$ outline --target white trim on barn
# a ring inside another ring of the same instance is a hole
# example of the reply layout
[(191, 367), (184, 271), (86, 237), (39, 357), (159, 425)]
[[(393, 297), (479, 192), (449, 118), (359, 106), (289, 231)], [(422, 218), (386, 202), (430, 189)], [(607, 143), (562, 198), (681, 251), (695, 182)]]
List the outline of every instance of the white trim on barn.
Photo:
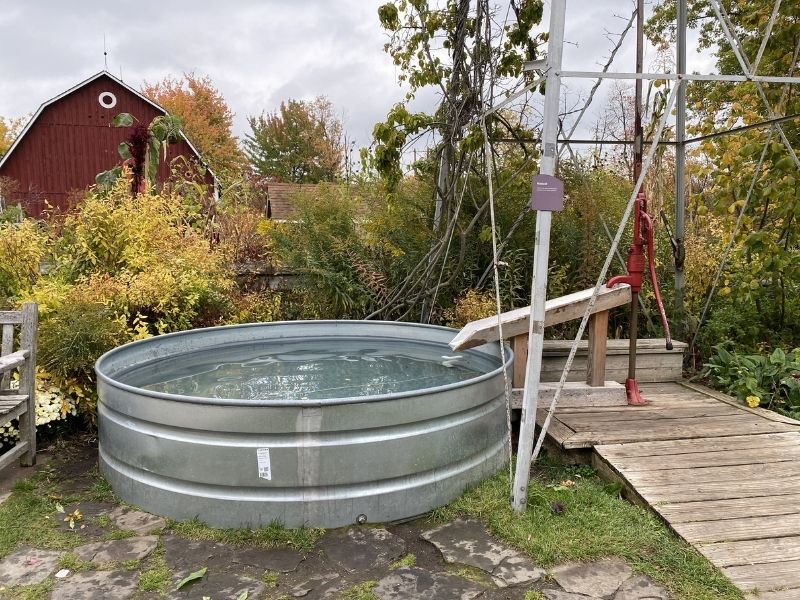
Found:
[[(165, 115), (169, 114), (167, 110), (107, 71), (103, 70), (56, 96), (42, 103), (38, 109), (15, 139), (7, 151), (0, 159), (0, 168), (2, 166), (18, 145), (44, 110), (44, 109), (102, 76), (106, 76), (152, 106)], [(201, 154), (181, 130), (180, 135), (211, 175), (214, 183), (214, 197), (218, 202), (219, 198), (218, 180), (216, 175), (205, 161)]]

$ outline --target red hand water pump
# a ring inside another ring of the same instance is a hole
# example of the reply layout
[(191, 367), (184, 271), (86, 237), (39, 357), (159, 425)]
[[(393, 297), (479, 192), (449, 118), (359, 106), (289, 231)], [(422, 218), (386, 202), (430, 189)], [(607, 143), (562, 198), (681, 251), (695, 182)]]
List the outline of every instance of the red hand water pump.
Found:
[(636, 379), (636, 356), (638, 325), (638, 295), (643, 283), (646, 251), (650, 277), (661, 321), (663, 325), (666, 341), (666, 349), (671, 350), (673, 346), (656, 274), (653, 222), (647, 211), (647, 201), (644, 193), (640, 192), (634, 202), (633, 240), (628, 252), (626, 263), (628, 274), (613, 277), (606, 282), (608, 287), (623, 283), (629, 284), (631, 288), (629, 367), (625, 384), (628, 405), (643, 405), (647, 403), (641, 396)]

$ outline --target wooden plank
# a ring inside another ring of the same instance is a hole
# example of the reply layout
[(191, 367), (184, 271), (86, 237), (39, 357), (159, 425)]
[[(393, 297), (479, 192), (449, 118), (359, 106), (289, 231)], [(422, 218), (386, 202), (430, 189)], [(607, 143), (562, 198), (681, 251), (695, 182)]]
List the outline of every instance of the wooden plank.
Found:
[(654, 419), (661, 415), (667, 414), (677, 409), (686, 409), (693, 408), (701, 410), (711, 407), (718, 407), (719, 403), (705, 401), (685, 400), (673, 401), (669, 400), (665, 402), (660, 401), (656, 404), (651, 404), (647, 406), (631, 406), (627, 405), (601, 406), (559, 406), (559, 411), (565, 418), (569, 415), (609, 415), (631, 413), (636, 412), (645, 415), (653, 415)]
[[(0, 356), (4, 356), (13, 353), (14, 329), (13, 324), (4, 324), (2, 327), (2, 334), (0, 338)], [(10, 383), (10, 373), (7, 372), (0, 374), (0, 389), (5, 389), (9, 387)]]
[(512, 338), (512, 346), (514, 357), (512, 380), (512, 384), (514, 388), (524, 388), (524, 384), (526, 377), (528, 349), (528, 334), (516, 336)]
[[(663, 339), (644, 339), (637, 342), (637, 379), (641, 386), (654, 382), (675, 382), (683, 377), (683, 350), (687, 345), (675, 341), (676, 347), (670, 351), (665, 350)], [(542, 381), (559, 380), (572, 341), (562, 340), (545, 340), (543, 349), (542, 374)], [(629, 340), (625, 339), (608, 339), (606, 350), (606, 380), (613, 380), (624, 383), (627, 376)], [(581, 340), (568, 379), (578, 381), (585, 379), (588, 365), (588, 340)], [(698, 393), (684, 387), (683, 392)]]
[[(637, 342), (637, 354), (678, 355), (682, 355), (689, 345), (684, 342), (673, 340), (673, 350), (666, 350), (666, 338), (639, 338)], [(544, 340), (544, 352), (550, 356), (568, 356), (574, 340)], [(629, 346), (629, 340), (624, 338), (609, 339), (607, 343), (607, 355), (622, 356), (627, 357)], [(579, 349), (585, 356), (588, 342), (583, 339), (579, 344)], [(673, 378), (672, 382), (679, 381)]]
[[(565, 443), (575, 434), (575, 432), (563, 424), (555, 414), (549, 426), (547, 435), (551, 437), (556, 443), (563, 448)], [(541, 426), (546, 418), (547, 410), (545, 409), (537, 410), (537, 425)]]
[(27, 401), (28, 397), (27, 395), (17, 394), (9, 394), (5, 395), (0, 395), (0, 407), (12, 407)]
[[(711, 542), (736, 541), (793, 536), (800, 536), (800, 512), (781, 516), (753, 517), (672, 524), (673, 528), (685, 539), (691, 543), (703, 544)], [(753, 556), (751, 560), (759, 560), (758, 556)]]
[(751, 408), (741, 403), (737, 399), (722, 393), (703, 386), (688, 382), (680, 382), (683, 386), (703, 393), (720, 401), (740, 408), (745, 411), (758, 416), (779, 422), (800, 426), (800, 421), (791, 418), (780, 414), (774, 411), (762, 408)]
[(19, 311), (0, 311), (0, 324), (22, 324), (22, 313)]
[[(672, 483), (695, 484), (713, 482), (730, 482), (734, 485), (744, 479), (749, 479), (754, 476), (779, 478), (795, 476), (800, 477), (800, 462), (796, 461), (783, 461), (785, 462), (755, 463), (741, 465), (696, 467), (691, 469), (671, 469), (639, 471), (629, 469), (621, 471), (632, 485), (658, 485)], [(665, 466), (670, 464), (665, 460)]]
[(670, 523), (684, 523), (700, 521), (717, 520), (719, 516), (729, 519), (758, 516), (777, 516), (797, 513), (800, 505), (800, 494), (787, 493), (786, 495), (773, 495), (767, 496), (686, 502), (679, 502), (668, 504), (658, 504), (654, 508), (662, 517)]
[(641, 473), (652, 471), (662, 471), (667, 464), (675, 472), (694, 469), (700, 467), (746, 465), (773, 463), (788, 461), (800, 461), (800, 446), (792, 443), (779, 448), (760, 449), (756, 452), (750, 449), (710, 452), (687, 453), (673, 456), (669, 455), (634, 457), (614, 457), (613, 462), (616, 467), (627, 474), (636, 472)]
[(606, 347), (608, 332), (609, 311), (602, 311), (591, 315), (588, 324), (588, 329), (589, 333), (588, 340), (587, 374), (586, 383), (591, 386), (603, 386), (606, 380), (605, 376), (606, 362)]
[[(562, 390), (557, 407), (558, 412), (562, 409), (614, 407), (619, 409), (627, 406), (627, 400), (624, 386), (615, 382), (606, 382), (606, 386), (596, 387), (591, 387), (584, 383), (578, 382), (566, 382)], [(538, 405), (548, 407), (553, 398), (557, 384), (543, 384), (539, 386)], [(511, 407), (517, 409), (522, 408), (523, 390), (513, 388), (511, 398)]]
[[(754, 419), (748, 415), (740, 413), (728, 414), (730, 415), (713, 416), (681, 417), (670, 419), (642, 419), (611, 421), (598, 421), (592, 422), (574, 415), (565, 416), (562, 420), (577, 432), (588, 431), (600, 432), (607, 428), (612, 434), (632, 432), (657, 434), (661, 432), (672, 433), (671, 438), (698, 437), (714, 437), (721, 434), (728, 435), (737, 432), (737, 427), (743, 427), (738, 432), (743, 434), (745, 428), (755, 427), (760, 431), (785, 431), (787, 426), (762, 419)], [(700, 435), (690, 436), (684, 435), (684, 431), (695, 431), (699, 431)], [(709, 431), (708, 435), (701, 435), (704, 430)]]
[(27, 396), (23, 396), (24, 400), (19, 402), (0, 402), (0, 424), (6, 423), (14, 419), (18, 419), (24, 413), (28, 410)]
[(596, 453), (592, 453), (592, 457), (591, 464), (595, 469), (600, 477), (612, 483), (617, 483), (621, 485), (623, 490), (623, 495), (630, 501), (645, 508), (649, 508), (649, 503), (640, 495), (636, 489), (632, 486), (608, 463), (600, 458)]
[(718, 567), (724, 567), (753, 564), (754, 562), (760, 564), (774, 562), (779, 562), (795, 560), (800, 560), (800, 536), (783, 537), (713, 543), (705, 545), (700, 548), (701, 552)]
[(735, 408), (726, 405), (712, 404), (702, 404), (702, 405), (686, 408), (682, 407), (659, 410), (649, 410), (645, 407), (631, 406), (626, 409), (613, 412), (596, 412), (590, 411), (565, 413), (560, 415), (563, 421), (569, 424), (583, 425), (604, 424), (611, 426), (618, 424), (635, 422), (647, 426), (649, 421), (667, 424), (671, 420), (678, 419), (728, 417), (741, 417), (742, 413)]
[(645, 392), (655, 392), (659, 394), (668, 394), (682, 396), (695, 396), (708, 397), (706, 394), (693, 390), (687, 388), (683, 386), (681, 380), (672, 380), (670, 381), (640, 383), (640, 391)]
[(786, 588), (779, 590), (764, 591), (760, 590), (753, 594), (748, 594), (747, 597), (753, 600), (798, 600), (800, 597), (800, 587), (794, 588)]
[(791, 589), (800, 587), (800, 560), (726, 567), (721, 570), (738, 587), (745, 591), (757, 590), (761, 592), (786, 588)]
[(12, 370), (24, 364), (26, 359), (30, 353), (28, 349), (25, 349), (0, 357), (0, 373)]
[(732, 423), (727, 426), (712, 426), (705, 424), (694, 424), (690, 418), (682, 422), (676, 419), (673, 423), (673, 431), (669, 427), (635, 428), (630, 428), (623, 431), (605, 430), (576, 432), (573, 441), (582, 447), (586, 444), (595, 445), (642, 442), (651, 440), (662, 441), (695, 438), (724, 437), (731, 436), (734, 430), (744, 434), (763, 434), (787, 431), (779, 426), (780, 424), (762, 420), (764, 422), (744, 420)]
[(800, 493), (800, 478), (794, 478), (778, 481), (767, 478), (759, 478), (745, 481), (733, 482), (712, 482), (698, 485), (686, 484), (638, 485), (636, 489), (651, 504), (686, 502), (706, 500), (720, 500), (730, 498), (750, 498), (774, 495), (793, 494)]
[(33, 466), (36, 461), (36, 425), (35, 421), (36, 379), (36, 354), (38, 335), (38, 307), (36, 303), (27, 302), (22, 305), (22, 314), (23, 318), (20, 335), (20, 346), (26, 357), (25, 365), (20, 368), (20, 378), (19, 389), (22, 394), (28, 395), (28, 409), (20, 415), (18, 425), (20, 442), (25, 443), (27, 450), (20, 458), (20, 463), (24, 466)]
[(634, 445), (628, 444), (619, 444), (598, 446), (596, 450), (606, 458), (610, 460), (618, 457), (675, 455), (685, 453), (694, 453), (708, 451), (721, 451), (756, 448), (782, 447), (786, 445), (800, 444), (800, 431), (796, 432), (779, 432), (762, 435), (734, 435), (723, 438), (708, 438), (661, 441), (638, 442)]
[[(578, 292), (546, 301), (544, 326), (550, 326), (582, 317), (593, 294), (593, 287)], [(498, 319), (496, 315), (468, 323), (450, 342), (450, 346), (455, 352), (499, 340)], [(601, 287), (598, 294), (592, 313), (596, 313), (629, 303), (631, 298), (630, 286), (623, 284), (613, 288)], [(504, 335), (508, 338), (528, 333), (530, 318), (530, 306), (502, 313), (501, 318)]]
[(27, 442), (19, 442), (13, 447), (0, 456), (0, 470), (1, 470), (10, 465), (18, 458), (28, 451), (28, 446)]

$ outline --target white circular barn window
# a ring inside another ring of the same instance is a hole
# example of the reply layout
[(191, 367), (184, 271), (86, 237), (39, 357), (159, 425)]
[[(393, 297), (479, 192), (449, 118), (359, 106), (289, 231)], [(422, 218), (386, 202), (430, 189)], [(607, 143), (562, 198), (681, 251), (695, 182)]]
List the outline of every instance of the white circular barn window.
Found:
[(117, 97), (112, 93), (107, 91), (99, 94), (98, 101), (100, 105), (107, 109), (113, 108), (117, 103)]

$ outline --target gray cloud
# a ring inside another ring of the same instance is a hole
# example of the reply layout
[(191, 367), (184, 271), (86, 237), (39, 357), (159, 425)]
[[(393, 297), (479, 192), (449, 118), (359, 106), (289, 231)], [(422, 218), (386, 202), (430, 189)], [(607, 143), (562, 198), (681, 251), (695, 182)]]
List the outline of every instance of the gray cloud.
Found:
[[(103, 68), (103, 34), (109, 51), (108, 69), (135, 87), (191, 71), (211, 77), (236, 114), (234, 130), (241, 138), (247, 131), (247, 116), (275, 110), (287, 97), (306, 99), (326, 94), (345, 119), (346, 130), (361, 144), (368, 144), (373, 124), (405, 93), (396, 83), (396, 70), (382, 48), (387, 38), (377, 22), (377, 8), (384, 0), (299, 0), (292, 2), (277, 0), (174, 0), (170, 2), (149, 0), (125, 4), (111, 4), (94, 0), (66, 2), (59, 0), (18, 0), (0, 12), (0, 116), (21, 116), (33, 112), (40, 104)], [(611, 48), (603, 30), (620, 31), (625, 22), (612, 14), (630, 14), (632, 3), (575, 1), (569, 2), (564, 67), (572, 69), (597, 69)], [(619, 57), (616, 70), (633, 70), (633, 39), (631, 35)], [(435, 89), (420, 94), (416, 108), (429, 109), (438, 101)], [(585, 94), (589, 84), (572, 81), (568, 88), (572, 98)], [(594, 109), (601, 110), (605, 99), (602, 91)]]

